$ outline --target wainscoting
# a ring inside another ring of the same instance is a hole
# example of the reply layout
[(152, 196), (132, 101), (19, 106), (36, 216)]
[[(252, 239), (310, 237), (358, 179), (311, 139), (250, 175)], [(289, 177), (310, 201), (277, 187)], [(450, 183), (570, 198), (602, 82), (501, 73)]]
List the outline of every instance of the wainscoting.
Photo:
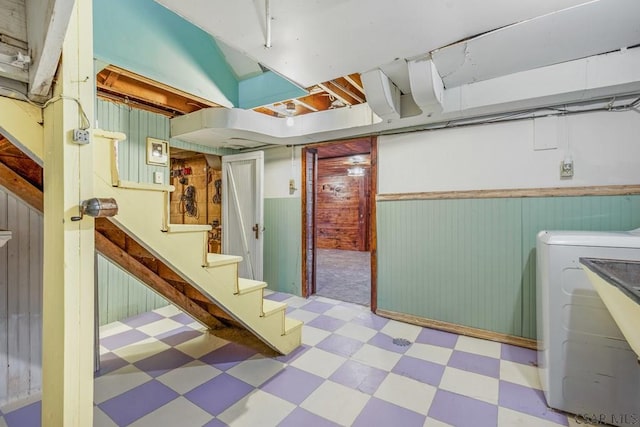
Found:
[(479, 198), (420, 200), (386, 200), (377, 202), (378, 234), (378, 305), (380, 309), (489, 330), (500, 333), (528, 338), (536, 338), (536, 310), (535, 247), (537, 233), (542, 230), (628, 230), (640, 227), (640, 195), (612, 196)]

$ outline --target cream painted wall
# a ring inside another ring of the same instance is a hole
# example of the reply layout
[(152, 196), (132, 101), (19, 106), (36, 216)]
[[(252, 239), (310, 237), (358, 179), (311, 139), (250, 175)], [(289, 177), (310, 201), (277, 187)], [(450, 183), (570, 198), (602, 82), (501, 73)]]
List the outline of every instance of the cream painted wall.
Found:
[[(265, 150), (264, 171), (264, 198), (299, 198), (301, 193), (300, 189), (301, 181), (301, 173), (300, 171), (301, 163), (300, 159), (301, 151), (300, 147), (294, 147), (294, 159), (292, 167), (291, 152), (291, 147), (282, 146), (281, 147)], [(289, 192), (289, 179), (295, 178), (295, 185), (297, 189), (292, 196)]]
[[(506, 123), (481, 125), (379, 137), (379, 193), (398, 193), (467, 190), (633, 184), (640, 184), (640, 116), (636, 111), (623, 112), (600, 112), (579, 114), (551, 119), (524, 120)], [(574, 162), (574, 176), (570, 179), (561, 179), (559, 175), (560, 163), (568, 154)], [(557, 147), (549, 149), (534, 149), (538, 148)]]

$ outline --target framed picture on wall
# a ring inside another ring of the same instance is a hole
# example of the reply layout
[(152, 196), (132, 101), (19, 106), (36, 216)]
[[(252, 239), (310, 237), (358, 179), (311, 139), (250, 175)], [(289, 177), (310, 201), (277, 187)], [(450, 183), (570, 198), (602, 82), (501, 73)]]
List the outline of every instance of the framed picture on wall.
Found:
[(166, 141), (154, 138), (148, 137), (147, 140), (147, 152), (146, 163), (150, 165), (163, 166), (168, 166), (168, 142)]

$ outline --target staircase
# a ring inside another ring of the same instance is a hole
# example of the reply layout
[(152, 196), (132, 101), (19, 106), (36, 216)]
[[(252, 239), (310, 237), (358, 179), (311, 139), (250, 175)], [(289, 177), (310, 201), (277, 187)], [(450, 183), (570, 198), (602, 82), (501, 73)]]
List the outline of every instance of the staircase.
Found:
[(287, 354), (301, 344), (302, 322), (285, 316), (286, 304), (264, 299), (262, 294), (267, 283), (238, 277), (238, 263), (243, 259), (237, 256), (207, 253), (207, 237), (210, 226), (204, 225), (169, 224), (169, 195), (174, 187), (151, 184), (134, 183), (120, 180), (117, 165), (118, 143), (125, 143), (125, 134), (95, 130), (92, 135), (94, 148), (94, 197), (116, 199), (119, 207), (118, 215), (108, 219), (97, 219), (96, 224), (96, 248), (110, 259), (136, 275), (145, 283), (188, 313), (205, 326), (215, 329), (228, 325), (242, 325), (266, 344), (280, 353)]

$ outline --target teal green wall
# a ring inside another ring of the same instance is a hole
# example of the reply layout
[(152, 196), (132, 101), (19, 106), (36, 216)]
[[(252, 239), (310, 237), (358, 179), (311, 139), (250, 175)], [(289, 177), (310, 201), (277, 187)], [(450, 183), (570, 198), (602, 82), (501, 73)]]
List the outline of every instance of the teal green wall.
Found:
[(99, 319), (99, 324), (103, 325), (168, 305), (166, 300), (149, 289), (141, 282), (100, 255), (97, 256)]
[(519, 198), (446, 200), (380, 201), (377, 205), (378, 259), (378, 308), (529, 338), (536, 338), (535, 257), (536, 234), (541, 230), (627, 230), (640, 227), (640, 196), (600, 196), (592, 197)]
[(264, 242), (264, 265), (263, 278), (271, 290), (297, 295), (301, 295), (301, 198), (266, 198), (264, 202), (264, 221), (265, 225)]
[(239, 108), (248, 109), (284, 100), (302, 97), (308, 94), (307, 91), (292, 83), (273, 72), (269, 71), (264, 73), (244, 80), (239, 82)]
[[(212, 37), (200, 29), (152, 0), (94, 0), (94, 54), (96, 58), (184, 91), (227, 106), (238, 104), (238, 85), (234, 75)], [(221, 94), (227, 99), (227, 103), (221, 98)]]
[(118, 154), (118, 162), (120, 178), (126, 181), (153, 183), (153, 172), (158, 171), (162, 172), (164, 176), (164, 183), (169, 184), (169, 167), (155, 166), (146, 164), (146, 137), (151, 137), (164, 140), (169, 140), (170, 125), (168, 117), (162, 115), (133, 108), (124, 105), (102, 100), (97, 101), (96, 117), (98, 121), (98, 127), (104, 130), (124, 132), (128, 139), (119, 143)]

